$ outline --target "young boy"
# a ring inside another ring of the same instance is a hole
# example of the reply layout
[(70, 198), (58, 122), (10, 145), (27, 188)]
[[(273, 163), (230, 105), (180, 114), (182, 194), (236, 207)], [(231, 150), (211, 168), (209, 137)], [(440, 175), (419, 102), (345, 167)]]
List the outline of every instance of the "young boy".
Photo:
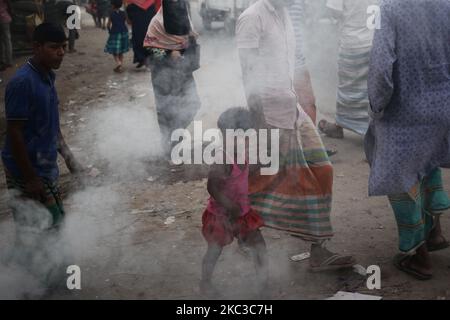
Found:
[[(217, 297), (218, 293), (212, 285), (211, 280), (216, 263), (222, 252), (224, 246), (232, 243), (235, 237), (244, 245), (249, 248), (253, 256), (256, 269), (260, 293), (265, 294), (267, 279), (266, 247), (264, 239), (259, 229), (264, 223), (258, 213), (251, 208), (248, 193), (248, 185), (249, 163), (238, 163), (237, 148), (233, 151), (226, 150), (227, 141), (223, 142), (223, 164), (216, 164), (212, 166), (209, 174), (207, 187), (210, 195), (207, 207), (202, 218), (203, 226), (202, 233), (208, 244), (208, 248), (203, 259), (202, 270), (202, 279), (200, 285), (200, 289), (203, 294)], [(226, 129), (239, 129), (246, 130), (253, 127), (250, 112), (243, 108), (233, 108), (226, 111), (219, 117), (218, 126), (224, 138)], [(249, 148), (245, 148), (247, 153)]]
[[(71, 173), (78, 173), (83, 170), (71, 153), (64, 140), (60, 131), (57, 93), (55, 87), (55, 75), (52, 69), (58, 69), (63, 61), (66, 45), (66, 37), (62, 27), (51, 23), (43, 23), (36, 28), (33, 35), (33, 57), (15, 73), (7, 85), (5, 95), (5, 114), (7, 123), (6, 140), (1, 156), (4, 165), (7, 184), (11, 197), (11, 205), (17, 230), (16, 245), (23, 246), (19, 249), (15, 248), (15, 253), (27, 251), (31, 260), (34, 253), (33, 249), (41, 250), (46, 248), (35, 248), (43, 241), (30, 241), (30, 234), (37, 235), (39, 239), (45, 236), (53, 230), (57, 230), (63, 221), (64, 211), (58, 187), (58, 180), (59, 172), (57, 164), (57, 155), (59, 151)], [(31, 268), (29, 260), (18, 262)]]

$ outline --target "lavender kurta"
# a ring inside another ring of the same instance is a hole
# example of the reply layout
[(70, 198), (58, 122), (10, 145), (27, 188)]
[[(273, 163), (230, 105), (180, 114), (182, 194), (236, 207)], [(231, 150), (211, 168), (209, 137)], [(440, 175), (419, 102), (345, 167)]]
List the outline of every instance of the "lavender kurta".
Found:
[(384, 195), (408, 192), (419, 181), (433, 169), (440, 166), (447, 166), (450, 162), (450, 0), (381, 0), (381, 29), (375, 32), (369, 72), (368, 86), (372, 120), (366, 138), (366, 154), (371, 166), (369, 182), (369, 195)]

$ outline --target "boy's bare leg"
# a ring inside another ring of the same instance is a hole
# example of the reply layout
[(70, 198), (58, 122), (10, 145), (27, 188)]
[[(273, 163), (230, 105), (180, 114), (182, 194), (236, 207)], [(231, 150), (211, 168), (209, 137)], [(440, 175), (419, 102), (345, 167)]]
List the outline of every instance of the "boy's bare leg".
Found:
[(114, 59), (114, 60), (116, 63), (116, 65), (120, 65), (120, 60), (118, 55), (113, 55)]
[(245, 239), (245, 243), (251, 250), (252, 256), (255, 264), (257, 280), (258, 292), (262, 297), (268, 297), (268, 274), (267, 251), (265, 241), (260, 231), (261, 230), (256, 230)]
[(122, 63), (120, 59), (120, 55), (113, 55), (114, 59), (116, 63), (116, 67), (114, 68), (114, 72), (120, 72), (121, 70)]
[(214, 270), (218, 260), (224, 248), (217, 244), (213, 244), (209, 243), (207, 250), (203, 258), (202, 265), (202, 278), (200, 282), (200, 289), (202, 293), (209, 295), (218, 295), (218, 292), (214, 288), (211, 281)]

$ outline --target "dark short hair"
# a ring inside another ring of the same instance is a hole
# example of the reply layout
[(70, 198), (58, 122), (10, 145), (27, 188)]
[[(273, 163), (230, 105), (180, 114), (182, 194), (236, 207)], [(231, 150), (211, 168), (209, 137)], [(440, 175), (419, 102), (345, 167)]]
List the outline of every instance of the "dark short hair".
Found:
[(219, 129), (223, 130), (230, 129), (241, 129), (246, 130), (254, 128), (254, 122), (251, 114), (249, 110), (243, 107), (232, 107), (224, 112), (220, 115), (217, 124)]
[(33, 41), (42, 44), (48, 42), (54, 42), (58, 43), (66, 41), (67, 39), (66, 35), (62, 26), (52, 23), (42, 23), (36, 27), (33, 33), (33, 38), (32, 36)]
[(123, 3), (123, 1), (121, 0), (111, 0), (111, 3), (114, 8), (121, 8)]

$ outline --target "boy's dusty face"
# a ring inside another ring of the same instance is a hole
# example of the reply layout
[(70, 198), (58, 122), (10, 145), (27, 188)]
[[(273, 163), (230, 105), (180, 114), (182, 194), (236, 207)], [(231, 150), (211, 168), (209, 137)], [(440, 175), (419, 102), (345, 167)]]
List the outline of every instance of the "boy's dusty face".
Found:
[(34, 53), (43, 66), (49, 69), (59, 69), (64, 57), (67, 45), (66, 41), (62, 42), (46, 42), (42, 44), (40, 43), (34, 43)]

